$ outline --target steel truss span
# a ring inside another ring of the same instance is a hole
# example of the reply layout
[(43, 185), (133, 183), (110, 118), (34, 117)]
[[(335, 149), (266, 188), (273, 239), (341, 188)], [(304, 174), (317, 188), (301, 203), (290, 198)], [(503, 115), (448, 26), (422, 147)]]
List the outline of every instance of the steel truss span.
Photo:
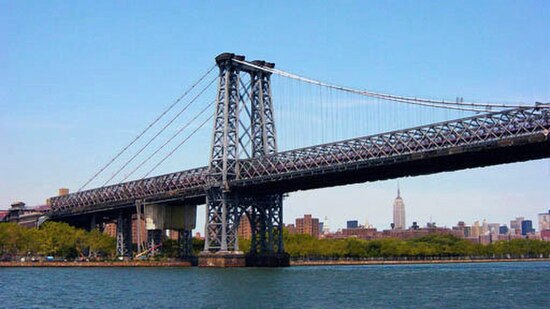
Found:
[[(329, 172), (336, 173), (370, 164), (379, 165), (392, 164), (401, 157), (413, 158), (440, 152), (447, 154), (478, 151), (479, 146), (504, 147), (511, 146), (505, 142), (521, 138), (525, 143), (542, 144), (542, 153), (537, 158), (550, 157), (550, 107), (519, 108), (386, 133), (278, 153), (250, 159), (238, 160), (238, 175), (227, 184), (237, 190), (264, 184), (279, 184), (313, 175), (320, 179)], [(204, 201), (205, 195), (204, 188), (209, 185), (209, 172), (208, 167), (193, 169), (80, 192), (51, 198), (50, 202), (52, 207), (51, 217), (75, 215), (107, 209), (133, 207), (136, 199), (151, 201), (172, 198), (195, 198)], [(280, 193), (300, 189), (294, 187), (287, 189), (279, 189)], [(303, 184), (303, 189), (309, 188), (307, 184)], [(511, 159), (507, 162), (520, 161)]]
[[(478, 146), (497, 142), (504, 146), (506, 142), (523, 137), (532, 138), (527, 142), (535, 142), (537, 136), (547, 141), (550, 128), (550, 107), (533, 107), (531, 108), (519, 108), (407, 129), (299, 149), (239, 162), (239, 179), (233, 185), (242, 186), (264, 183), (283, 182), (288, 179), (304, 177), (311, 174), (318, 174), (321, 179), (327, 172), (341, 172), (346, 169), (356, 169), (365, 164), (388, 164), (394, 159), (409, 155), (420, 157), (425, 154), (453, 149), (454, 153), (467, 152)], [(549, 155), (548, 150), (545, 157)]]
[(53, 217), (71, 214), (78, 214), (89, 211), (98, 211), (135, 205), (135, 200), (162, 199), (185, 196), (192, 197), (204, 195), (203, 188), (207, 182), (207, 167), (202, 167), (169, 174), (114, 185), (78, 192), (63, 196), (52, 197), (50, 200), (52, 210), (50, 215)]

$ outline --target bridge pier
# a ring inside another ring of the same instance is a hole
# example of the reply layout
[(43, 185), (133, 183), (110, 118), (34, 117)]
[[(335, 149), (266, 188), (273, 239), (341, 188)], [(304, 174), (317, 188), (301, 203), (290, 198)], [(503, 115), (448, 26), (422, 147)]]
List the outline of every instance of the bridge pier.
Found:
[(283, 210), (283, 206), (282, 195), (279, 194), (251, 197), (244, 213), (248, 216), (252, 233), (250, 250), (246, 256), (246, 265), (257, 267), (280, 267), (289, 266), (289, 255), (284, 251), (283, 236), (283, 224), (282, 220)]
[(194, 259), (193, 255), (192, 238), (192, 230), (184, 229), (179, 229), (178, 232), (178, 237), (179, 251), (180, 259), (185, 260), (190, 260)]
[(220, 187), (214, 187), (207, 190), (207, 195), (206, 212), (207, 220), (205, 230), (205, 246), (204, 250), (199, 257), (199, 266), (204, 267), (245, 267), (245, 256), (243, 252), (239, 251), (237, 235), (237, 227), (240, 216), (240, 212), (238, 206), (238, 196), (230, 192), (224, 192)]
[(126, 213), (120, 212), (117, 219), (116, 226), (116, 249), (118, 257), (127, 260), (132, 258), (132, 217), (130, 213)]
[(161, 243), (162, 245), (163, 234), (163, 230), (157, 229), (150, 229), (152, 230), (147, 230), (147, 247), (149, 251), (149, 256), (155, 256), (159, 254), (161, 249), (160, 250)]

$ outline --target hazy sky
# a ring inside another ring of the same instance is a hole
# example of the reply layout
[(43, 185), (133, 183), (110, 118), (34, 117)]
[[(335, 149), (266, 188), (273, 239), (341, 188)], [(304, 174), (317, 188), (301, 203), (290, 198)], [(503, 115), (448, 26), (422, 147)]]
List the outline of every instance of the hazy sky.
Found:
[[(281, 1), (277, 4), (267, 1), (242, 2), (234, 1), (175, 1), (158, 4), (148, 1), (139, 2), (9, 1), (0, 0), (0, 192), (0, 208), (7, 208), (13, 200), (22, 200), (31, 205), (41, 204), (60, 187), (78, 188), (214, 62), (213, 58), (221, 52), (229, 51), (275, 62), (280, 68), (335, 83), (397, 94), (453, 99), (458, 96), (480, 101), (529, 102), (550, 100), (550, 1)], [(431, 218), (440, 225), (451, 225), (462, 219), (470, 224), (475, 220), (505, 223), (517, 215), (536, 220), (536, 214), (550, 209), (550, 159), (536, 161), (418, 177), (400, 179), (409, 225), (414, 219), (422, 225)], [(285, 201), (285, 219), (287, 223), (308, 212), (322, 219), (328, 215), (332, 229), (343, 226), (348, 219), (367, 220), (378, 228), (387, 228), (391, 222), (392, 206), (398, 180), (392, 180), (319, 190), (293, 193)], [(164, 163), (158, 173), (175, 171), (207, 164), (208, 132), (197, 143), (197, 150), (183, 150)], [(198, 222), (202, 232), (204, 207), (200, 207)]]

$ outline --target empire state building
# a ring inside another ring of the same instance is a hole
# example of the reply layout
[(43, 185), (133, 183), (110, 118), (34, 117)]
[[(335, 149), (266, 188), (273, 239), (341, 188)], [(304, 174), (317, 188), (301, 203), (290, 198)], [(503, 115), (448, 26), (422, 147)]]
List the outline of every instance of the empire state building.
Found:
[(393, 217), (394, 229), (398, 229), (401, 230), (406, 228), (405, 211), (405, 206), (403, 200), (400, 195), (400, 190), (398, 185), (397, 197), (395, 199), (393, 206)]

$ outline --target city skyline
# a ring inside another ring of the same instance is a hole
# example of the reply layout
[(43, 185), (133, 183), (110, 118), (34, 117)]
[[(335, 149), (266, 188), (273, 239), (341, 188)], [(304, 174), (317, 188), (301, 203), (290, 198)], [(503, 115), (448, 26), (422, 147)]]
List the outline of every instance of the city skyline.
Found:
[[(408, 178), (402, 178), (398, 180), (393, 180), (370, 183), (366, 183), (344, 186), (347, 187), (365, 189), (365, 185), (371, 184), (375, 184), (379, 186), (375, 192), (384, 192), (384, 195), (390, 195), (392, 188), (388, 188), (387, 185), (394, 185), (393, 191), (394, 198), (389, 200), (385, 205), (387, 209), (380, 207), (374, 208), (369, 206), (365, 209), (374, 209), (383, 211), (374, 213), (385, 213), (390, 216), (384, 217), (365, 214), (363, 217), (359, 216), (348, 216), (344, 213), (340, 212), (336, 212), (336, 216), (332, 217), (324, 213), (319, 213), (319, 211), (311, 208), (304, 208), (312, 210), (298, 214), (304, 207), (296, 206), (291, 193), (284, 199), (286, 204), (290, 198), (291, 205), (294, 205), (290, 216), (286, 210), (283, 220), (285, 224), (293, 223), (295, 219), (301, 216), (305, 213), (310, 213), (314, 216), (320, 217), (320, 222), (324, 222), (321, 218), (328, 218), (330, 224), (331, 232), (337, 231), (333, 228), (345, 228), (347, 220), (357, 220), (361, 226), (365, 221), (373, 227), (381, 230), (386, 229), (391, 229), (391, 225), (396, 201), (395, 192), (396, 186), (402, 202), (407, 199), (402, 197), (401, 190), (403, 180)], [(538, 230), (538, 218), (541, 213), (544, 214), (545, 209), (544, 206), (535, 213), (524, 213), (513, 208), (508, 208), (506, 213), (513, 214), (507, 218), (505, 214), (486, 213), (486, 217), (476, 216), (476, 212), (467, 214), (458, 211), (456, 213), (464, 216), (455, 218), (448, 216), (448, 221), (441, 221), (431, 213), (426, 217), (417, 216), (405, 211), (405, 215), (406, 224), (403, 229), (408, 229), (414, 221), (421, 226), (434, 222), (440, 227), (451, 227), (460, 221), (472, 224), (477, 221), (480, 223), (485, 220), (490, 223), (498, 223), (502, 225), (509, 225), (510, 220), (520, 217), (533, 222), (533, 227)], [(193, 230), (202, 234), (204, 231), (204, 220), (201, 216), (197, 216), (197, 227)], [(16, 200), (11, 203), (22, 202), (26, 204), (26, 207), (42, 207), (47, 203), (30, 204), (23, 200)], [(318, 191), (335, 189), (334, 187), (325, 189), (305, 191), (299, 191), (298, 193), (314, 193)], [(425, 213), (426, 208), (411, 205), (413, 209), (419, 210), (421, 213)], [(204, 211), (204, 205), (198, 205), (198, 213)], [(0, 205), (0, 210), (8, 210), (10, 206), (6, 206)], [(405, 189), (405, 195), (417, 196), (413, 192), (408, 192)], [(348, 209), (361, 209), (357, 206), (352, 206)], [(423, 202), (430, 203), (429, 199)], [(428, 176), (434, 177), (438, 174)], [(65, 190), (65, 188), (60, 188), (60, 190)]]

